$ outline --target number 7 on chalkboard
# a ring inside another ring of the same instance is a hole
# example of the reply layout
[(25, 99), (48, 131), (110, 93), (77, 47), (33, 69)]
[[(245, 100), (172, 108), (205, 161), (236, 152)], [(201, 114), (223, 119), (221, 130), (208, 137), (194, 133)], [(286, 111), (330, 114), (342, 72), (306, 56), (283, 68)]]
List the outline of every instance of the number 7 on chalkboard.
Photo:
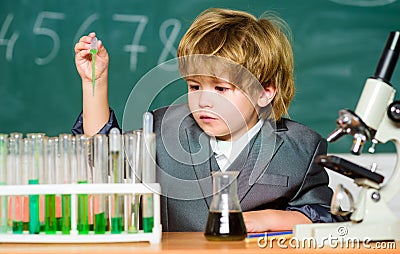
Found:
[(144, 53), (147, 51), (147, 47), (142, 45), (139, 45), (141, 37), (148, 22), (148, 17), (143, 15), (132, 15), (114, 14), (113, 16), (113, 20), (125, 22), (130, 22), (134, 23), (138, 22), (138, 26), (132, 40), (132, 44), (124, 46), (124, 50), (131, 53), (130, 62), (130, 69), (131, 71), (135, 71), (137, 66), (137, 53)]

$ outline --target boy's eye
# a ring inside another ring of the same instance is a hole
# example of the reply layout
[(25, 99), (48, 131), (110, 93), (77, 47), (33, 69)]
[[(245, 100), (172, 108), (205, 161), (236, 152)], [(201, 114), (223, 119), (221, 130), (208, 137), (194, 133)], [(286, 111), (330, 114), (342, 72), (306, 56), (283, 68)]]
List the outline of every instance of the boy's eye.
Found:
[(225, 92), (229, 90), (231, 88), (226, 87), (222, 87), (219, 86), (215, 87), (215, 91), (216, 90), (219, 92)]
[(195, 91), (199, 90), (199, 85), (189, 85), (189, 90), (194, 91)]

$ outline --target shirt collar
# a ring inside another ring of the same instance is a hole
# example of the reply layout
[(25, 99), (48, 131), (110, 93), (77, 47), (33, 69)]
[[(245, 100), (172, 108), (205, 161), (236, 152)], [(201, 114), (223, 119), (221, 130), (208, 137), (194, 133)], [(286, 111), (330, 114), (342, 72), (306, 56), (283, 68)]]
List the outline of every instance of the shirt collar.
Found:
[(248, 131), (248, 132), (241, 136), (238, 140), (234, 141), (226, 141), (218, 140), (214, 137), (210, 137), (210, 144), (213, 151), (216, 155), (225, 155), (231, 164), (232, 163), (243, 149), (249, 142), (260, 130), (265, 120), (261, 119)]

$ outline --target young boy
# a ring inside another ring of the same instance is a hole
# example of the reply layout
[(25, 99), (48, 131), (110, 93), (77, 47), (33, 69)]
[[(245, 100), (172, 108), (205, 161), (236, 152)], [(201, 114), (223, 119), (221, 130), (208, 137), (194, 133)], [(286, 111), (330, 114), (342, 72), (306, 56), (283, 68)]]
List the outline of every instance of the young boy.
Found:
[[(188, 85), (188, 105), (180, 105), (154, 110), (154, 130), (157, 136), (157, 180), (162, 186), (162, 225), (164, 231), (204, 231), (212, 196), (211, 173), (218, 170), (233, 170), (240, 171), (237, 181), (239, 198), (247, 230), (251, 232), (290, 230), (297, 224), (333, 221), (328, 209), (332, 194), (328, 185), (328, 176), (324, 169), (312, 162), (317, 155), (326, 153), (327, 143), (321, 136), (305, 126), (284, 118), (294, 94), (293, 61), (291, 46), (283, 31), (283, 23), (277, 19), (258, 19), (245, 12), (221, 9), (209, 9), (200, 14), (183, 37), (178, 48), (179, 68)], [(75, 47), (77, 69), (82, 79), (83, 99), (83, 112), (74, 127), (72, 132), (89, 134), (106, 133), (118, 124), (113, 112), (109, 107), (107, 91), (108, 81), (108, 54), (100, 41), (96, 64), (96, 89), (94, 97), (91, 90), (91, 73), (90, 42), (96, 35), (92, 33), (81, 38)]]

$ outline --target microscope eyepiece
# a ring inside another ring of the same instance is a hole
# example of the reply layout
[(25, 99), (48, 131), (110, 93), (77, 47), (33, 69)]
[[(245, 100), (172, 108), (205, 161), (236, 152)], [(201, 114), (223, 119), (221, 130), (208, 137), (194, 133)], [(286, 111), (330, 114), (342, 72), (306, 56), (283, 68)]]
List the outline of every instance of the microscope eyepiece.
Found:
[(390, 33), (378, 64), (374, 76), (375, 79), (380, 79), (389, 84), (399, 56), (400, 50), (400, 31), (394, 31)]

